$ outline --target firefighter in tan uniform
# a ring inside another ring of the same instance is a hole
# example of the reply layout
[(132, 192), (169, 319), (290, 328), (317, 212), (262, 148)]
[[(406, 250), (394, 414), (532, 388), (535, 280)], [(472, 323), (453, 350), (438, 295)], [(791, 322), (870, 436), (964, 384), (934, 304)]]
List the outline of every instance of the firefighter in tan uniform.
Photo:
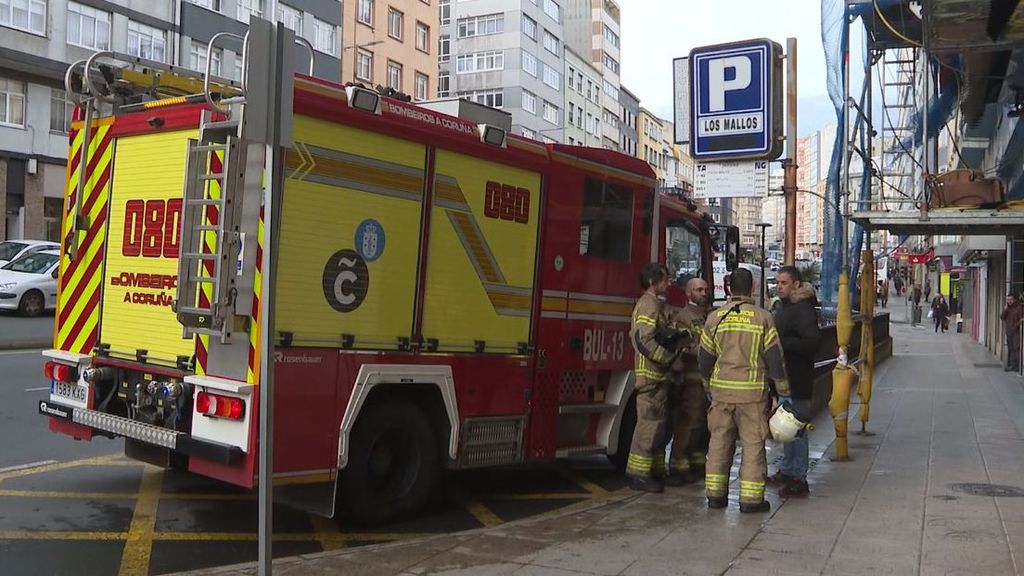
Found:
[(707, 317), (707, 284), (702, 278), (691, 278), (685, 286), (688, 303), (685, 307), (675, 310), (671, 319), (678, 329), (687, 331), (694, 336), (680, 351), (681, 363), (674, 363), (670, 396), (671, 428), (672, 434), (666, 485), (678, 485), (693, 482), (696, 474), (704, 470), (705, 456), (703, 449), (703, 434), (707, 426), (704, 388), (697, 363), (697, 355), (700, 344), (700, 335)]
[(740, 511), (744, 513), (763, 512), (770, 510), (770, 503), (764, 500), (764, 494), (767, 469), (765, 442), (769, 435), (768, 423), (769, 379), (773, 379), (779, 396), (789, 396), (790, 392), (785, 370), (782, 347), (770, 313), (754, 305), (751, 296), (753, 277), (747, 269), (737, 269), (730, 275), (732, 295), (726, 305), (709, 315), (702, 334), (698, 360), (699, 368), (711, 395), (711, 407), (707, 416), (711, 436), (706, 465), (705, 485), (709, 508), (723, 508), (727, 505), (729, 474), (734, 455), (737, 436), (743, 447), (740, 469)]
[(626, 473), (634, 490), (661, 492), (663, 487), (665, 449), (669, 441), (668, 398), (671, 365), (678, 359), (676, 351), (666, 347), (662, 342), (679, 341), (667, 315), (663, 298), (669, 283), (668, 269), (663, 265), (651, 262), (641, 272), (641, 284), (645, 291), (638, 301), (633, 311), (630, 338), (635, 351), (636, 404), (637, 420), (627, 462)]

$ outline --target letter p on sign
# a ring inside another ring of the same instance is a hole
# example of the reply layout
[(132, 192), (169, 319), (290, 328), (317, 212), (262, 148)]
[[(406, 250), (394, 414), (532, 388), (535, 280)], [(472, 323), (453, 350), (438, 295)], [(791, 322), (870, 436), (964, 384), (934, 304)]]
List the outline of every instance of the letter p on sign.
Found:
[[(724, 111), (726, 93), (730, 91), (747, 89), (751, 83), (751, 60), (744, 56), (735, 56), (710, 60), (708, 64), (708, 101), (709, 111), (713, 112)], [(726, 70), (733, 70), (732, 78), (726, 80)]]

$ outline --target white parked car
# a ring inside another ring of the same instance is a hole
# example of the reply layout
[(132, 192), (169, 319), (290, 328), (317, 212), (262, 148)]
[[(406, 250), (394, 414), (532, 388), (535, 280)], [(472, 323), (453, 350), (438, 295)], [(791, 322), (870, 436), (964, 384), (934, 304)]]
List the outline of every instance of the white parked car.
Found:
[(0, 268), (0, 310), (15, 310), (26, 316), (36, 316), (49, 309), (54, 309), (56, 305), (59, 252), (55, 250), (46, 250), (31, 253), (9, 263)]
[(50, 241), (28, 240), (11, 240), (9, 241), (0, 242), (0, 267), (23, 256), (36, 252), (44, 250), (59, 250), (60, 244)]

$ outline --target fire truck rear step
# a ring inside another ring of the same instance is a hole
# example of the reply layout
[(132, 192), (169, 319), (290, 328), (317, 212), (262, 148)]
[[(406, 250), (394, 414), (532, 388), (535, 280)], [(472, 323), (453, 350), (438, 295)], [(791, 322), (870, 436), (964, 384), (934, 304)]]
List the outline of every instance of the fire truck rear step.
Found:
[(574, 456), (601, 455), (607, 454), (607, 447), (600, 445), (585, 445), (581, 446), (576, 446), (559, 448), (556, 452), (556, 457), (561, 458), (566, 458)]

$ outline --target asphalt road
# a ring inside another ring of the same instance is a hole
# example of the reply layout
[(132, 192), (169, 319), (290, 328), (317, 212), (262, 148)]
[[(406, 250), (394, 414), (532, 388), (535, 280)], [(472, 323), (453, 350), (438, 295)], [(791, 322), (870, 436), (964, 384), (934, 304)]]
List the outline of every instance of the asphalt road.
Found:
[(45, 313), (35, 318), (26, 318), (6, 311), (0, 313), (0, 349), (49, 346), (52, 342), (54, 325), (54, 317), (52, 312)]
[[(102, 438), (89, 442), (77, 442), (68, 437), (52, 433), (48, 428), (47, 419), (38, 414), (38, 400), (48, 398), (48, 383), (41, 372), (44, 360), (39, 349), (14, 351), (0, 351), (0, 470), (21, 465), (51, 460), (62, 462), (85, 457), (109, 454), (122, 451), (122, 442)], [(1, 323), (9, 318), (0, 318)]]
[[(123, 441), (100, 438), (85, 443), (48, 431), (47, 419), (37, 414), (37, 401), (48, 396), (39, 350), (0, 351), (0, 573), (4, 576), (104, 576), (153, 575), (253, 561), (257, 555), (258, 508), (254, 493), (186, 473), (167, 471), (123, 458)], [(436, 504), (413, 518), (375, 528), (356, 527), (343, 520), (330, 520), (282, 506), (274, 506), (274, 556), (287, 556), (480, 528), (606, 499), (623, 489), (624, 478), (609, 466), (606, 459), (597, 457), (576, 462), (507, 469), (481, 470), (448, 474)]]

